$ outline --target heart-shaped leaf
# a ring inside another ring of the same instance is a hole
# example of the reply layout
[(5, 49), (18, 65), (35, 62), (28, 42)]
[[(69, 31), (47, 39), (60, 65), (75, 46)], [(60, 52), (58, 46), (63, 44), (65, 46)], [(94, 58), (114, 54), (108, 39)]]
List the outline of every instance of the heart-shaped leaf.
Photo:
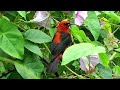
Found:
[(28, 68), (22, 64), (18, 63), (15, 63), (15, 66), (19, 74), (25, 79), (41, 79), (35, 75), (33, 71), (29, 70), (29, 68)]
[(98, 19), (94, 11), (88, 11), (88, 16), (84, 22), (85, 25), (88, 30), (90, 30), (90, 31), (92, 34), (95, 40), (97, 40), (100, 34), (100, 24)]
[(52, 38), (43, 32), (39, 30), (35, 29), (31, 29), (27, 31), (26, 31), (24, 35), (25, 35), (25, 38), (35, 43), (44, 43), (52, 41)]
[(67, 48), (63, 54), (63, 59), (61, 64), (64, 65), (65, 65), (72, 61), (80, 58), (86, 56), (94, 54), (101, 53), (105, 52), (105, 48), (101, 46), (96, 46), (90, 43), (82, 43), (80, 44), (76, 44), (71, 46)]
[(4, 19), (1, 19), (0, 17), (0, 47), (3, 51), (11, 56), (16, 57), (14, 58), (22, 59), (23, 58), (24, 50), (24, 39), (22, 35), (16, 26), (10, 22)]
[(16, 11), (23, 17), (26, 21), (26, 12), (24, 11)]
[(42, 57), (43, 57), (42, 53), (40, 49), (37, 44), (34, 43), (27, 40), (25, 40), (25, 47), (32, 52)]

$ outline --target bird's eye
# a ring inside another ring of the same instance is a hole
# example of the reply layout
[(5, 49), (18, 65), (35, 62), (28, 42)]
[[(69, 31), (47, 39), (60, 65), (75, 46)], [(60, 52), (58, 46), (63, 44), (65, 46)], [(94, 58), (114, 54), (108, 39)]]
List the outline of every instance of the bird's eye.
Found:
[(70, 23), (63, 23), (65, 24), (63, 25), (70, 26)]

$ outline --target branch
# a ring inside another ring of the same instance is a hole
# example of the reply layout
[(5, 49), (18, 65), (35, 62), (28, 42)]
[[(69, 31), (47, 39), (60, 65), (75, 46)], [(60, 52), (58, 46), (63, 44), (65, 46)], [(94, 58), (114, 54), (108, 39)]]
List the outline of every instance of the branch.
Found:
[(14, 68), (13, 70), (9, 70), (7, 73), (3, 73), (1, 77), (0, 75), (0, 79), (1, 78), (8, 75), (10, 73), (16, 70)]
[(110, 61), (114, 59), (114, 57), (116, 54), (116, 52), (114, 52), (110, 58)]
[(49, 62), (44, 58), (39, 56), (43, 63), (47, 66), (48, 66)]
[(84, 79), (84, 77), (78, 74), (73, 71), (68, 67), (65, 65), (66, 68), (70, 71), (77, 76), (82, 79)]
[(10, 59), (3, 57), (0, 56), (0, 61), (5, 62), (12, 64), (16, 63), (16, 61), (14, 61), (11, 59)]

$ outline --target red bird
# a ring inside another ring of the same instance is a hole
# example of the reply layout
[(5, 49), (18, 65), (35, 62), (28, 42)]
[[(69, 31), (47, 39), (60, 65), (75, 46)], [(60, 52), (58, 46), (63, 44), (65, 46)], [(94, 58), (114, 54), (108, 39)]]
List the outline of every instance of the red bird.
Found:
[(65, 50), (72, 42), (69, 29), (70, 24), (69, 20), (66, 19), (62, 21), (58, 24), (56, 33), (55, 34), (53, 38), (52, 43), (50, 48), (52, 56), (51, 54), (51, 61), (48, 66), (47, 71), (49, 72), (53, 72), (53, 73), (57, 72), (58, 65), (60, 60), (62, 60), (62, 55)]

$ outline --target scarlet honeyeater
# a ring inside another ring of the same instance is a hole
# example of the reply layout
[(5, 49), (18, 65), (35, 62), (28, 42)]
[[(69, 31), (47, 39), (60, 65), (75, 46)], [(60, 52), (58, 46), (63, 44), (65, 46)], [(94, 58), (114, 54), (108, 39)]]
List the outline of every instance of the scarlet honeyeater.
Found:
[(70, 21), (66, 19), (62, 21), (58, 24), (56, 33), (55, 34), (53, 38), (52, 43), (50, 48), (51, 52), (51, 61), (48, 66), (47, 71), (49, 72), (53, 72), (53, 73), (57, 72), (58, 65), (60, 60), (62, 60), (62, 55), (65, 50), (69, 45), (70, 47), (71, 42), (72, 42), (69, 29), (70, 23)]

